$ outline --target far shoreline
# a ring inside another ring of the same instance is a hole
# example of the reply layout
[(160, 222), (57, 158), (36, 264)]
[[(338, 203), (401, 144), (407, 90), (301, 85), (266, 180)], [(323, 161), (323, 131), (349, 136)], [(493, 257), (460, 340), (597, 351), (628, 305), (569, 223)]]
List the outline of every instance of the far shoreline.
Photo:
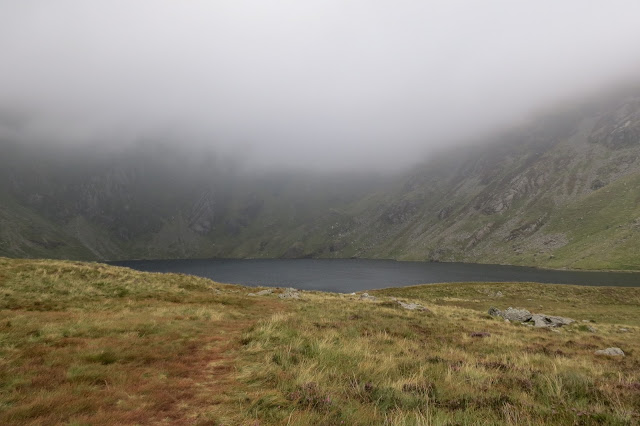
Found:
[[(110, 265), (119, 262), (165, 261), (194, 261), (203, 260), (226, 261), (259, 260), (284, 260), (288, 261), (305, 260), (319, 260), (328, 261), (335, 260), (339, 261), (354, 260), (381, 261), (385, 261), (405, 263), (444, 264), (474, 265), (497, 266), (503, 266), (528, 268), (547, 271), (572, 272), (603, 272), (626, 273), (640, 273), (640, 269), (596, 269), (574, 268), (562, 267), (564, 268), (556, 268), (534, 265), (503, 263), (456, 262), (443, 261), (421, 260), (367, 257), (346, 257), (342, 258), (328, 257), (302, 257), (294, 258), (272, 257), (195, 257), (191, 258), (143, 258), (121, 259), (92, 260), (93, 262), (104, 263)], [(78, 259), (60, 259), (73, 261)]]
[(127, 267), (138, 271), (180, 273), (204, 277), (216, 281), (251, 286), (282, 287), (294, 287), (300, 289), (347, 293), (393, 287), (404, 287), (423, 284), (471, 282), (484, 283), (510, 282), (617, 287), (640, 287), (640, 273), (632, 271), (582, 270), (556, 269), (514, 265), (412, 261), (388, 259), (342, 259), (330, 258), (280, 259), (261, 258), (245, 259), (223, 258), (201, 258), (197, 259), (150, 259), (111, 261), (106, 265)]

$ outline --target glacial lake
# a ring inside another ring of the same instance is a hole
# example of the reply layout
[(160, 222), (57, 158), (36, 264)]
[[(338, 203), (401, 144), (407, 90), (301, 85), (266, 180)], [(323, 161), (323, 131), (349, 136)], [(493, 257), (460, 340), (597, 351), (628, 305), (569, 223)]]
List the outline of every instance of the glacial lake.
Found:
[(291, 287), (299, 289), (348, 293), (365, 290), (433, 283), (474, 282), (506, 282), (510, 281), (583, 285), (594, 286), (640, 286), (640, 273), (547, 270), (527, 267), (455, 263), (404, 262), (387, 260), (343, 259), (252, 259), (243, 260), (211, 259), (179, 260), (143, 260), (106, 262), (112, 265), (123, 266), (142, 271), (181, 273), (204, 277), (223, 283), (231, 283), (254, 286)]

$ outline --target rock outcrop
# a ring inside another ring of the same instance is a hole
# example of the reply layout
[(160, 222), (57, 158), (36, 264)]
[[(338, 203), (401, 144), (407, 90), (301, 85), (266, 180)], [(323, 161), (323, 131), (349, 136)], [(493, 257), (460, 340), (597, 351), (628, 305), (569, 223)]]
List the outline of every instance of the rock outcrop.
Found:
[(519, 322), (534, 326), (535, 327), (545, 328), (550, 327), (559, 327), (573, 323), (575, 320), (568, 318), (557, 316), (553, 316), (542, 314), (533, 314), (529, 311), (525, 309), (517, 309), (510, 307), (503, 311), (493, 307), (488, 310), (489, 315), (501, 317), (511, 322)]
[(362, 293), (364, 294), (360, 295), (359, 299), (362, 300), (376, 301), (378, 299), (374, 296), (372, 296), (367, 293)]
[(575, 320), (568, 318), (557, 316), (551, 316), (540, 314), (533, 314), (530, 320), (535, 327), (559, 327), (565, 325), (575, 322)]
[(496, 308), (490, 308), (488, 313), (493, 316), (499, 316), (510, 321), (522, 322), (526, 322), (531, 319), (532, 315), (528, 310), (522, 309), (515, 309), (510, 306), (507, 310), (501, 311)]
[(625, 353), (619, 348), (615, 347), (611, 347), (602, 350), (598, 350), (594, 352), (597, 355), (618, 356), (620, 356), (624, 357)]
[(285, 299), (300, 299), (300, 291), (294, 288), (287, 288), (283, 293), (279, 294), (278, 298)]

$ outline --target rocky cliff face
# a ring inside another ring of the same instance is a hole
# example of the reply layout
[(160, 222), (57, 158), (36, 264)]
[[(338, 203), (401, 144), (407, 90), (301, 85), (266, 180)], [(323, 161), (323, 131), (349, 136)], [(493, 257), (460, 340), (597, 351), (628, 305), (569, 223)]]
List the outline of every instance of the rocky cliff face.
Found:
[[(571, 114), (555, 117), (558, 131), (548, 132), (546, 120), (541, 120), (519, 134), (519, 143), (494, 146), (478, 158), (470, 158), (462, 167), (464, 178), (460, 179), (460, 172), (451, 180), (439, 183), (446, 197), (436, 197), (435, 208), (416, 213), (414, 222), (405, 230), (411, 237), (401, 240), (399, 246), (409, 247), (405, 252), (413, 259), (420, 250), (433, 260), (461, 260), (555, 266), (628, 268), (640, 264), (640, 254), (630, 242), (632, 224), (639, 212), (636, 184), (640, 175), (639, 97), (629, 97), (600, 110), (582, 115)], [(592, 247), (602, 247), (605, 251), (599, 253)], [(600, 261), (607, 256), (608, 262)]]
[(66, 158), (59, 153), (30, 151), (22, 146), (8, 146), (0, 162), (3, 185), (0, 189), (0, 255), (84, 258), (99, 259), (189, 257), (361, 257), (519, 264), (555, 267), (640, 269), (640, 96), (626, 94), (546, 117), (489, 141), (442, 155), (403, 175), (390, 178), (325, 176), (279, 173), (257, 176), (239, 175), (214, 158), (195, 162), (171, 151), (150, 153), (140, 149), (105, 157), (82, 152)]

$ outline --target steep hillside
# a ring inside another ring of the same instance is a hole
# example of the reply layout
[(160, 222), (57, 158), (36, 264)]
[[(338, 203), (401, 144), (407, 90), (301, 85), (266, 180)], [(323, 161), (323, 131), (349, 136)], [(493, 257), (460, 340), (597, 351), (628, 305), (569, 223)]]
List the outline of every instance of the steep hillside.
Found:
[[(612, 104), (601, 105), (596, 111), (580, 110), (540, 120), (529, 127), (505, 135), (491, 147), (476, 148), (464, 158), (438, 159), (439, 167), (426, 165), (404, 181), (404, 186), (392, 195), (380, 214), (368, 216), (369, 221), (353, 234), (361, 243), (354, 247), (357, 256), (388, 256), (403, 259), (422, 259), (536, 265), (554, 267), (630, 269), (640, 267), (640, 244), (637, 237), (640, 225), (640, 97), (631, 97)], [(355, 210), (354, 217), (364, 217)]]
[(358, 257), (496, 263), (594, 269), (640, 269), (640, 93), (628, 92), (552, 113), (488, 141), (438, 154), (409, 172), (391, 177), (348, 174), (321, 176), (300, 172), (238, 172), (236, 164), (214, 156), (195, 156), (147, 144), (107, 154), (70, 149), (66, 153), (4, 142), (0, 196), (0, 255), (89, 259), (197, 257)]

